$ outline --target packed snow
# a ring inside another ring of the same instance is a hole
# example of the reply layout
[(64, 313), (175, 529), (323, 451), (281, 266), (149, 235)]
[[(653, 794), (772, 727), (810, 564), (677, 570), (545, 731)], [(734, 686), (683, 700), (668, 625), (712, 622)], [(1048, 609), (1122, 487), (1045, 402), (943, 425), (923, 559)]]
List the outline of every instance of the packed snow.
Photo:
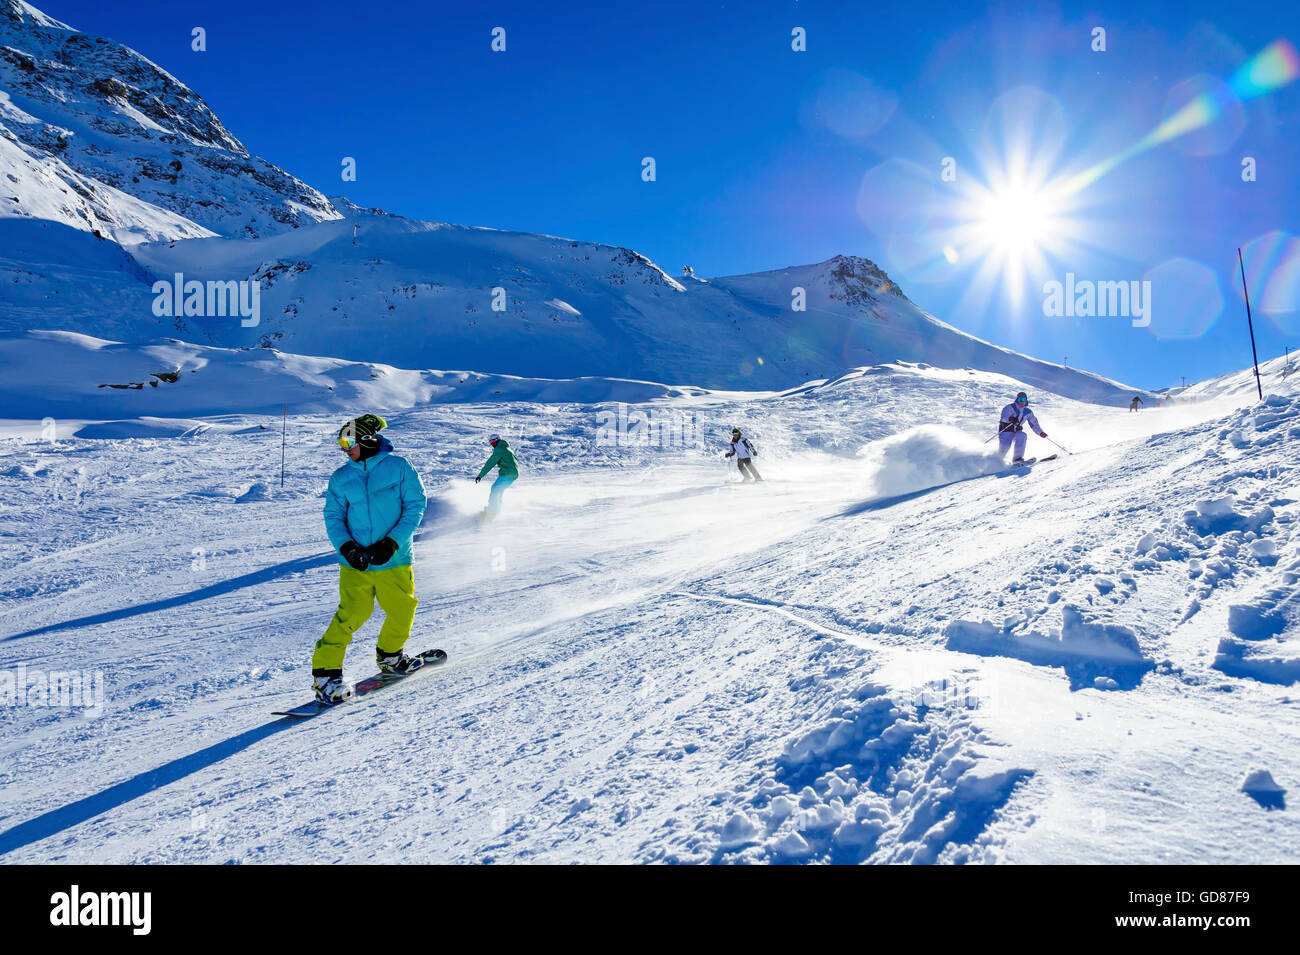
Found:
[[(74, 671), (101, 679), (103, 706), (4, 706), (0, 850), (6, 861), (187, 862), (267, 861), (1018, 862), (1294, 861), (1298, 833), (1281, 791), (1300, 760), (1297, 628), (1300, 394), (1277, 375), (1264, 405), (1231, 396), (1134, 413), (1035, 392), (1040, 421), (1072, 454), (1020, 471), (980, 456), (1004, 398), (1019, 381), (895, 364), (784, 393), (670, 393), (629, 405), (512, 400), (417, 403), (390, 412), (390, 437), (423, 474), (430, 505), (414, 551), (419, 610), (411, 647), (442, 646), (452, 658), (441, 670), (302, 724), (270, 715), (308, 699), (310, 648), (333, 612), (338, 571), (322, 535), (320, 492), (339, 455), (332, 439), (342, 414), (289, 414), (286, 485), (279, 486), (280, 417), (248, 413), (80, 425), (80, 435), (8, 426), (0, 673)], [(471, 482), (493, 430), (508, 436), (524, 469), (499, 524), (476, 529), (486, 492)], [(742, 488), (720, 453), (733, 423), (753, 437), (767, 484)], [(373, 621), (355, 639), (346, 668), (355, 679), (372, 671)], [(901, 430), (891, 393), (907, 393), (930, 423)], [(619, 417), (661, 424), (609, 440)], [(689, 434), (680, 447), (642, 439)]]

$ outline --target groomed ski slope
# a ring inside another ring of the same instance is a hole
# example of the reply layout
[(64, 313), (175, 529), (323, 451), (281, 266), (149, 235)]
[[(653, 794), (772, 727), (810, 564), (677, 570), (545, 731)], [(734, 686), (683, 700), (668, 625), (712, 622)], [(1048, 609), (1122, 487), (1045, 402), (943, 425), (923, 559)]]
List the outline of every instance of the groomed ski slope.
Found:
[[(441, 671), (302, 724), (269, 715), (307, 698), (309, 649), (334, 610), (337, 575), (322, 534), (319, 492), (342, 456), (331, 445), (337, 416), (291, 416), (287, 487), (278, 488), (279, 421), (249, 417), (213, 420), (181, 437), (32, 442), (33, 425), (10, 425), (6, 452), (0, 566), (0, 670), (101, 670), (108, 690), (102, 713), (0, 706), (0, 860), (7, 862), (1296, 862), (1300, 835), (1292, 799), (1300, 757), (1300, 613), (1294, 593), (1300, 566), (1300, 395), (1269, 366), (1266, 404), (1252, 404), (1242, 382), (1217, 388), (1212, 399), (1134, 414), (1036, 394), (1042, 426), (1075, 454), (1025, 471), (985, 476), (990, 422), (1017, 384), (993, 375), (890, 366), (782, 396), (711, 395), (673, 398), (632, 409), (693, 414), (715, 446), (713, 451), (599, 447), (592, 406), (520, 403), (423, 406), (391, 415), (390, 437), (425, 477), (431, 507), (415, 549), (419, 608), (412, 650), (441, 645), (452, 657)], [(488, 491), (471, 483), (492, 430), (509, 437), (524, 469), (501, 522), (479, 533), (471, 520)], [(754, 435), (767, 485), (741, 488), (716, 455), (732, 423)], [(376, 617), (349, 651), (349, 676), (370, 674)], [(1289, 794), (1242, 793), (1243, 779), (1262, 768)], [(1030, 454), (1056, 450), (1035, 437)]]

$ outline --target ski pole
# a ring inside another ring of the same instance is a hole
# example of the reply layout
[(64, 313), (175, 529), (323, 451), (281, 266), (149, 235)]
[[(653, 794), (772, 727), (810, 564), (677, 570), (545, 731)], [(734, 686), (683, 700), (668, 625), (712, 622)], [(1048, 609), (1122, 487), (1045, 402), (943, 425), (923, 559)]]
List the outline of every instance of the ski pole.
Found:
[(1073, 454), (1070, 451), (1062, 446), (1057, 442), (1049, 437), (1045, 439), (1053, 444), (1061, 450), (1067, 454)]

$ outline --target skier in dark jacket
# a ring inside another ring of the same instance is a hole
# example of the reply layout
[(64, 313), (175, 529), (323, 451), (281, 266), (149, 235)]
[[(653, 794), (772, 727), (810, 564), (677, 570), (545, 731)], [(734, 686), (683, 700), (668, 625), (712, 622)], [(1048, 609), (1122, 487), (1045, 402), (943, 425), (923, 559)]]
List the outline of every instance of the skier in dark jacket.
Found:
[(1029, 400), (1025, 392), (1019, 392), (1015, 400), (1002, 409), (998, 432), (1000, 453), (1005, 457), (1008, 450), (1014, 447), (1014, 456), (1012, 464), (1024, 464), (1024, 455), (1027, 439), (1023, 429), (1026, 424), (1041, 438), (1047, 438), (1047, 433), (1042, 430), (1036, 417), (1029, 409)]
[(1143, 403), (1140, 396), (1135, 395), (1130, 403), (1130, 411), (1131, 413), (1137, 410)]
[(729, 458), (733, 456), (737, 457), (737, 465), (743, 479), (741, 483), (760, 482), (764, 481), (753, 463), (753, 458), (757, 456), (757, 451), (748, 438), (743, 436), (740, 428), (733, 428), (731, 435), (731, 449), (725, 456)]

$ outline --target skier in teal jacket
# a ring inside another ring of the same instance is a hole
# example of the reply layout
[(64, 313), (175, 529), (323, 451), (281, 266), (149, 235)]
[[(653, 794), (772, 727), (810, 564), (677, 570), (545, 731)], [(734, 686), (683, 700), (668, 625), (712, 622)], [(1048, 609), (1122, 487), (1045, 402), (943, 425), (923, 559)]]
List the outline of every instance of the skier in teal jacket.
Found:
[(317, 641), (312, 661), (314, 693), (319, 704), (339, 704), (353, 695), (353, 687), (344, 681), (342, 668), (346, 651), (356, 630), (372, 615), (376, 600), (386, 617), (377, 639), (376, 661), (382, 673), (405, 674), (424, 665), (422, 657), (410, 657), (403, 649), (411, 633), (416, 605), (411, 542), (427, 507), (425, 489), (413, 465), (393, 452), (393, 445), (379, 433), (388, 425), (379, 415), (366, 414), (345, 423), (338, 433), (338, 443), (349, 459), (329, 477), (323, 510), (325, 527), (339, 564), (339, 606), (323, 636)]
[(495, 466), (499, 473), (491, 488), (488, 507), (483, 515), (485, 519), (493, 519), (500, 513), (504, 491), (517, 479), (519, 474), (517, 462), (507, 442), (494, 433), (489, 439), (493, 451), (475, 479), (475, 483), (479, 483)]

